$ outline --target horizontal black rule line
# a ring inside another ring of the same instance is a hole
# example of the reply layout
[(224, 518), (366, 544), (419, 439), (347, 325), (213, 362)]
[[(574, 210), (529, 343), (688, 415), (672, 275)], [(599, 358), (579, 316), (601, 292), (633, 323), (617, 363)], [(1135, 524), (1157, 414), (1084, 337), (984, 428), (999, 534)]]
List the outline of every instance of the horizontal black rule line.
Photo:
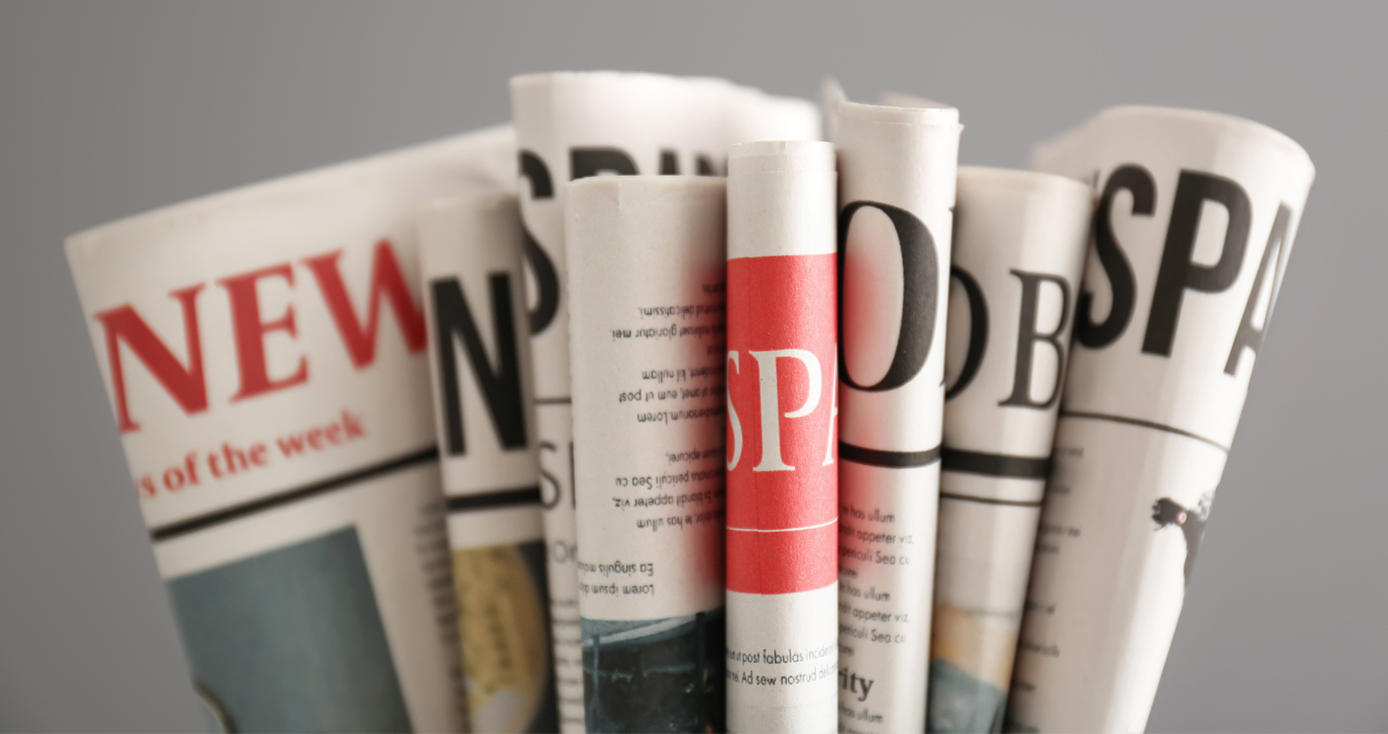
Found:
[(1067, 418), (1077, 418), (1112, 422), (1143, 427), (1179, 435), (1205, 443), (1228, 454), (1230, 448), (1215, 441), (1200, 435), (1171, 426), (1145, 420), (1121, 416), (1088, 412), (1061, 410), (1059, 416)]
[(359, 483), (414, 466), (438, 461), (439, 455), (436, 445), (425, 449), (318, 482), (296, 488), (287, 489), (264, 498), (191, 519), (155, 528), (150, 531), (152, 541), (159, 542), (292, 503), (337, 490), (349, 488)]
[(446, 498), (448, 513), (464, 512), (511, 506), (539, 505), (541, 497), (539, 486), (507, 490), (502, 490), (463, 496), (450, 496)]
[(984, 498), (945, 492), (941, 492), (939, 496), (943, 499), (997, 505), (1023, 507), (1040, 507), (1043, 501), (1028, 501), (1008, 500), (989, 498)]
[(1049, 457), (1041, 458), (1025, 457), (958, 450), (945, 447), (942, 451), (942, 470), (955, 471), (999, 477), (1043, 480), (1049, 475), (1050, 461)]
[(861, 464), (892, 468), (910, 468), (927, 466), (939, 460), (941, 455), (941, 450), (939, 446), (924, 451), (908, 452), (888, 451), (872, 449), (857, 446), (844, 442), (839, 442), (839, 459)]
[(540, 397), (535, 399), (535, 403), (539, 405), (560, 404), (571, 404), (571, 397), (565, 396), (561, 397)]

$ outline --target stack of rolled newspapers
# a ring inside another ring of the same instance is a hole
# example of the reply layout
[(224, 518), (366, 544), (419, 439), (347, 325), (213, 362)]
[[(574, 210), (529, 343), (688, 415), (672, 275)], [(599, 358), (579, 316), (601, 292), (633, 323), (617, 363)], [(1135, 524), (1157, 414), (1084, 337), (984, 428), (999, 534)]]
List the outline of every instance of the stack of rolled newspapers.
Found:
[(955, 107), (899, 94), (862, 105), (828, 84), (820, 106), (712, 79), (605, 72), (536, 74), (510, 80), (514, 123), (212, 196), (96, 228), (70, 238), (67, 253), (149, 534), (209, 725), (224, 731), (900, 732), (1135, 731), (1144, 728), (1315, 169), (1287, 136), (1253, 122), (1214, 113), (1152, 107), (1113, 107), (1037, 151), (1034, 172), (957, 166), (962, 118)]

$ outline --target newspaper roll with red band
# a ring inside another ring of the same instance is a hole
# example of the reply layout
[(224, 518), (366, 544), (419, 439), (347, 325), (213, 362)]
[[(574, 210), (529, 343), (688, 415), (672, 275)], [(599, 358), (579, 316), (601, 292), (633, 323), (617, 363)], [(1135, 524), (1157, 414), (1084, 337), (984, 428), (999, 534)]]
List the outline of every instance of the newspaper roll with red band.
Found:
[(729, 460), (730, 471), (745, 470), (739, 488), (730, 496), (728, 511), (728, 590), (748, 594), (783, 594), (813, 590), (833, 583), (837, 575), (837, 552), (825, 554), (823, 548), (837, 549), (837, 506), (825, 501), (836, 496), (835, 447), (829, 444), (834, 422), (815, 417), (824, 405), (833, 413), (834, 383), (832, 370), (836, 336), (822, 327), (835, 322), (835, 303), (825, 298), (822, 288), (835, 280), (835, 260), (818, 254), (764, 257), (750, 256), (728, 260), (729, 289), (737, 303), (730, 312), (728, 370), (735, 375), (728, 384), (730, 406), (746, 406), (731, 430), (734, 443)]
[(1001, 730), (1054, 431), (1092, 205), (1092, 190), (1079, 182), (1050, 174), (961, 166), (959, 170), (952, 259), (938, 534), (927, 731), (934, 732), (996, 732)]
[(78, 234), (67, 245), (69, 259), (159, 567), (180, 626), (195, 686), (211, 720), (228, 731), (459, 731), (463, 726), (453, 594), (426, 367), (426, 337), (411, 213), (421, 202), (444, 196), (506, 190), (514, 172), (511, 130), (498, 128), (199, 199)]
[(840, 442), (839, 730), (877, 733), (924, 730), (931, 617), (931, 592), (939, 483), (946, 305), (958, 147), (962, 128), (956, 108), (897, 95), (892, 106), (849, 103), (837, 87), (829, 87), (825, 94), (839, 163), (838, 241), (841, 264), (842, 343)]
[(684, 176), (593, 177), (570, 184), (566, 232), (571, 318), (577, 510), (579, 545), (579, 583), (587, 722), (590, 731), (721, 731), (725, 730), (723, 575), (724, 475), (724, 312), (726, 265), (725, 184), (721, 178)]
[(1039, 151), (1038, 169), (1093, 183), (1099, 195), (1082, 291), (1078, 298), (1073, 347), (1056, 433), (1053, 466), (1045, 499), (1008, 709), (1010, 727), (1035, 731), (1141, 731), (1145, 726), (1181, 609), (1186, 587), (1240, 416), (1254, 365), (1315, 172), (1308, 154), (1290, 138), (1260, 124), (1215, 113), (1143, 107), (1107, 109), (1074, 132)]
[(837, 271), (834, 221), (836, 176), (833, 146), (823, 142), (772, 142), (737, 144), (730, 151), (728, 184), (727, 471), (727, 610), (728, 728), (734, 732), (830, 732), (836, 730), (837, 612), (835, 574), (837, 562)]
[(574, 453), (572, 428), (568, 317), (564, 228), (565, 183), (600, 174), (682, 174), (716, 175), (723, 170), (723, 154), (731, 143), (768, 138), (816, 138), (820, 132), (816, 108), (802, 100), (776, 97), (716, 79), (613, 72), (561, 73), (518, 76), (510, 82), (520, 161), (519, 195), (527, 239), (527, 258), (536, 288), (531, 294), (531, 328), (536, 368), (535, 378), (546, 536), (550, 552), (550, 583), (562, 731), (580, 732), (584, 725), (584, 694), (582, 685), (572, 464)]
[(439, 201), (422, 208), (416, 218), (443, 482), (471, 730), (479, 732), (552, 732), (558, 727), (549, 638), (548, 604), (523, 270), (524, 241), (515, 196), (507, 192)]

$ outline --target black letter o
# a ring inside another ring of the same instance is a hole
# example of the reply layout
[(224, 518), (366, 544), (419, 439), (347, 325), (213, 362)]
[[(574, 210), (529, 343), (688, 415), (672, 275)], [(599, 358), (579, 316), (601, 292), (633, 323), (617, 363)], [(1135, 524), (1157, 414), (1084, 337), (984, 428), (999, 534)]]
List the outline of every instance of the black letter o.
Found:
[[(887, 391), (903, 386), (917, 375), (923, 367), (929, 354), (935, 325), (938, 270), (935, 246), (928, 228), (910, 212), (890, 205), (868, 201), (857, 201), (846, 205), (840, 213), (838, 231), (838, 282), (840, 314), (843, 310), (843, 285), (848, 231), (853, 217), (860, 208), (868, 207), (875, 208), (888, 216), (896, 232), (902, 255), (903, 297), (899, 337), (890, 367), (880, 381), (870, 386), (859, 385), (849, 374), (846, 359), (840, 360), (840, 377), (844, 383), (855, 389), (872, 392)], [(839, 342), (843, 342), (843, 317), (839, 317)]]

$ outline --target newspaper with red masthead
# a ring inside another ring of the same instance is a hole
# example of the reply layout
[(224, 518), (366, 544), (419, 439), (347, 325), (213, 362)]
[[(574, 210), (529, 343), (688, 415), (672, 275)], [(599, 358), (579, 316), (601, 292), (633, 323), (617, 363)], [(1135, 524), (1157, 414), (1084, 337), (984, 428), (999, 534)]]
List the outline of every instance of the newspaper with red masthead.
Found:
[(458, 731), (463, 727), (454, 608), (425, 360), (426, 338), (410, 212), (422, 201), (440, 196), (508, 189), (514, 167), (512, 133), (497, 128), (192, 201), (74, 235), (67, 243), (69, 261), (155, 555), (179, 623), (196, 689), (213, 725), (225, 731), (379, 730), (384, 731)]

